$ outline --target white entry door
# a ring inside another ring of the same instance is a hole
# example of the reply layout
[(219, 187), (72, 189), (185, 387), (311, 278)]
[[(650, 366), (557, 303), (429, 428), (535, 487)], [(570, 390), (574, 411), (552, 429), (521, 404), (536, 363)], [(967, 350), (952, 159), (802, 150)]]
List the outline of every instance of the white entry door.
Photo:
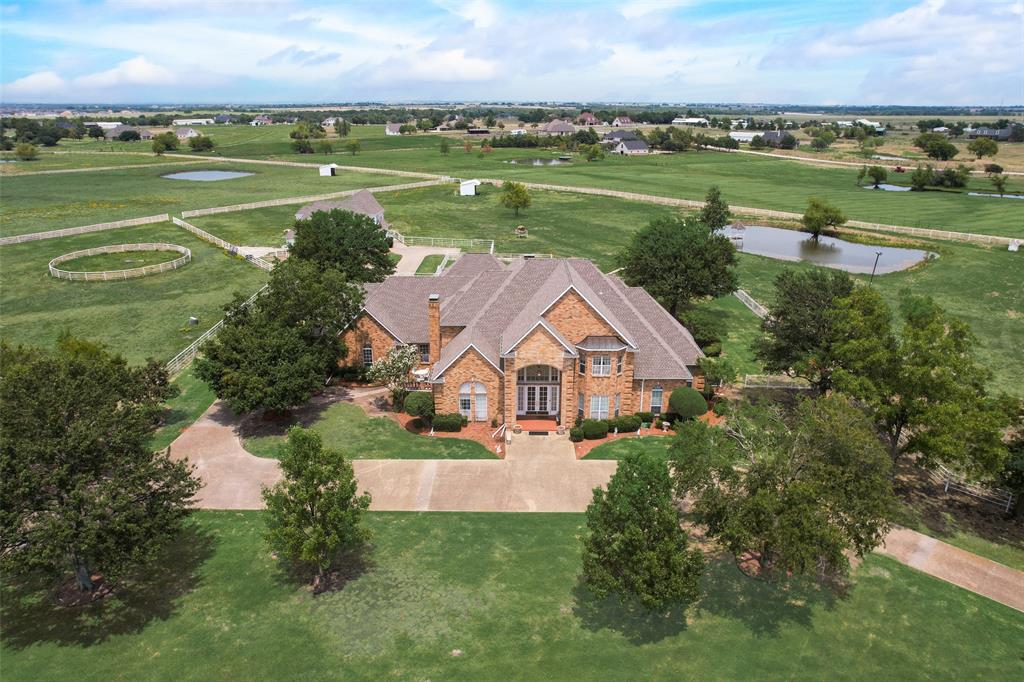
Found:
[(519, 385), (517, 389), (517, 414), (535, 414), (539, 413), (553, 415), (558, 414), (558, 401), (559, 387), (555, 385)]

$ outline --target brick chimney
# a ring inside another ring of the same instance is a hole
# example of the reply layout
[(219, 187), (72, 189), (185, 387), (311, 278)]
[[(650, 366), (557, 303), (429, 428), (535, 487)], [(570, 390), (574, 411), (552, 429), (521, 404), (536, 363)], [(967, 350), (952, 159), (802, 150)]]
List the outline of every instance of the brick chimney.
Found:
[(441, 348), (440, 313), (440, 295), (435, 293), (428, 296), (428, 323), (429, 345), (429, 361), (431, 366), (439, 360)]

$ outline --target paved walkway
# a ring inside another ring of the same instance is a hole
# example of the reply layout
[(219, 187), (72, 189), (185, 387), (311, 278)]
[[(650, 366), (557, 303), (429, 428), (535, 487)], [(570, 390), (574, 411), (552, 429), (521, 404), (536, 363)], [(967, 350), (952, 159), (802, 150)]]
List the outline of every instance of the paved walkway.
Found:
[(453, 257), (458, 255), (460, 250), (456, 248), (409, 246), (396, 241), (390, 250), (394, 253), (400, 255), (401, 259), (396, 267), (395, 275), (414, 275), (425, 256), (432, 255), (447, 255)]
[[(591, 500), (593, 487), (605, 486), (617, 467), (616, 460), (576, 460), (572, 446), (565, 435), (532, 436), (523, 434), (513, 435), (504, 460), (353, 460), (353, 466), (361, 489), (372, 494), (371, 511), (583, 512)], [(197, 507), (213, 509), (262, 509), (261, 487), (280, 480), (280, 471), (276, 460), (255, 457), (243, 449), (236, 431), (238, 419), (218, 401), (171, 445), (171, 459), (189, 459), (204, 485), (196, 497)], [(914, 531), (897, 526), (888, 536), (879, 552), (923, 572), (1024, 612), (1024, 573), (980, 557)], [(380, 388), (352, 392), (356, 402)]]

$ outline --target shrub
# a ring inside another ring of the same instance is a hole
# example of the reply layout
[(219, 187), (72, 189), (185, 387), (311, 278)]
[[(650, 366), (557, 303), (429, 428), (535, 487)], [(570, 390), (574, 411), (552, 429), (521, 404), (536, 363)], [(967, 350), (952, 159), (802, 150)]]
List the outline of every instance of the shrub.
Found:
[(34, 145), (27, 143), (21, 143), (17, 145), (15, 153), (17, 158), (22, 161), (30, 161), (38, 158), (37, 148)]
[(1003, 168), (1001, 165), (994, 163), (989, 163), (984, 166), (985, 173), (992, 174), (1000, 174), (1003, 172)]
[(431, 394), (424, 391), (415, 391), (409, 393), (406, 397), (404, 403), (404, 411), (408, 414), (420, 418), (425, 424), (430, 424), (434, 414), (434, 402)]
[(670, 395), (669, 404), (671, 413), (677, 415), (683, 420), (691, 419), (703, 414), (707, 411), (707, 403), (704, 397), (695, 389), (685, 386), (674, 389)]
[(606, 437), (609, 431), (609, 425), (607, 421), (603, 420), (598, 420), (586, 419), (582, 424), (582, 431), (584, 438), (591, 440), (600, 439)]
[(581, 442), (584, 438), (584, 433), (582, 427), (574, 427), (570, 429), (569, 436), (571, 442)]
[(622, 415), (609, 421), (609, 425), (610, 429), (618, 429), (619, 434), (620, 433), (637, 431), (641, 425), (641, 419), (635, 415)]
[(714, 357), (721, 355), (722, 350), (722, 346), (721, 342), (714, 342), (708, 344), (701, 349), (707, 356)]
[(643, 423), (651, 424), (654, 420), (654, 416), (652, 412), (638, 412), (634, 414)]
[(445, 414), (438, 414), (433, 417), (432, 424), (435, 431), (448, 432), (460, 432), (463, 425), (464, 417), (458, 413), (447, 413)]
[(729, 400), (721, 399), (716, 401), (713, 407), (713, 411), (715, 415), (722, 416), (727, 414), (729, 409)]

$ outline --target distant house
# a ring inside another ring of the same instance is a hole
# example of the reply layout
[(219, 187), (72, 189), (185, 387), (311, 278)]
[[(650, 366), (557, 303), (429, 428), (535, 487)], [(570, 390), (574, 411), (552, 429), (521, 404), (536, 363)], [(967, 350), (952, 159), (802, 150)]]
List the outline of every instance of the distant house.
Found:
[(626, 116), (621, 117), (617, 117), (613, 120), (611, 125), (614, 127), (621, 127), (625, 126), (634, 125), (634, 124), (630, 117)]
[(181, 127), (176, 129), (175, 134), (178, 139), (181, 140), (198, 137), (200, 136), (200, 133), (190, 127)]
[(582, 112), (576, 121), (581, 125), (599, 125), (600, 123), (599, 119), (591, 112)]
[(755, 131), (732, 131), (728, 134), (730, 138), (739, 142), (743, 142), (748, 143), (752, 141), (754, 137), (755, 137), (761, 134)]
[(153, 134), (150, 130), (128, 125), (119, 125), (119, 126), (104, 131), (105, 138), (109, 140), (112, 139), (117, 139), (122, 133), (131, 131), (139, 134), (141, 140), (149, 140), (153, 139)]
[(708, 119), (701, 117), (677, 117), (672, 120), (672, 125), (684, 125), (708, 127), (710, 123)]
[[(775, 131), (766, 131), (761, 134), (762, 139), (768, 146), (777, 147), (781, 144), (784, 137), (792, 134), (787, 131), (781, 130), (777, 130)], [(799, 146), (799, 142), (797, 140), (795, 146)]]
[(225, 124), (229, 125), (234, 123), (237, 121), (237, 117), (233, 115), (227, 114), (219, 114), (214, 117), (214, 122), (217, 124)]
[(333, 164), (323, 165), (319, 167), (319, 176), (323, 177), (327, 177), (336, 175), (337, 164), (331, 163)]
[(874, 130), (877, 135), (884, 135), (886, 131), (885, 127), (881, 123), (872, 121), (867, 119), (858, 119), (854, 122), (857, 124)]
[(560, 119), (555, 119), (545, 124), (542, 131), (549, 135), (558, 135), (575, 134), (575, 128), (570, 122)]
[(637, 140), (639, 139), (633, 131), (611, 131), (603, 135), (603, 141), (608, 142), (617, 143), (621, 141), (632, 140)]
[(368, 216), (379, 226), (386, 227), (386, 223), (384, 219), (384, 210), (372, 193), (364, 189), (340, 201), (318, 201), (304, 206), (295, 214), (296, 220), (306, 220), (316, 212), (322, 211), (341, 210), (357, 213)]
[(943, 126), (939, 126), (931, 129), (931, 132), (943, 134), (948, 135), (950, 132), (950, 128)]
[(651, 151), (649, 147), (644, 141), (637, 139), (632, 140), (622, 140), (614, 147), (613, 151), (618, 154), (623, 155), (638, 155), (647, 154)]
[(385, 127), (385, 135), (390, 136), (394, 136), (401, 135), (401, 128), (402, 124), (396, 123), (388, 123)]
[(272, 124), (272, 119), (268, 116), (260, 114), (254, 117), (250, 124), (250, 125), (255, 127), (268, 125)]
[(172, 126), (191, 126), (214, 125), (214, 119), (210, 118), (196, 118), (194, 119), (176, 119), (172, 120)]
[(335, 117), (330, 117), (325, 119), (321, 122), (321, 126), (325, 128), (333, 126), (336, 124), (338, 119)]
[(140, 135), (140, 140), (151, 140), (155, 137), (153, 131), (147, 128), (139, 128), (138, 131)]
[(1010, 127), (1000, 129), (988, 127), (978, 127), (980, 128), (967, 129), (963, 132), (968, 139), (986, 138), (998, 141), (1008, 141), (1011, 135), (1012, 128)]
[(522, 128), (517, 128), (512, 130), (508, 134), (511, 136), (521, 136), (527, 134), (526, 130)]
[(98, 122), (86, 122), (85, 125), (88, 126), (95, 126), (101, 128), (99, 129), (108, 130), (123, 125), (125, 125), (120, 122), (113, 122), (102, 121)]
[(482, 182), (476, 179), (472, 179), (470, 180), (464, 180), (460, 182), (460, 196), (476, 196), (476, 189)]

